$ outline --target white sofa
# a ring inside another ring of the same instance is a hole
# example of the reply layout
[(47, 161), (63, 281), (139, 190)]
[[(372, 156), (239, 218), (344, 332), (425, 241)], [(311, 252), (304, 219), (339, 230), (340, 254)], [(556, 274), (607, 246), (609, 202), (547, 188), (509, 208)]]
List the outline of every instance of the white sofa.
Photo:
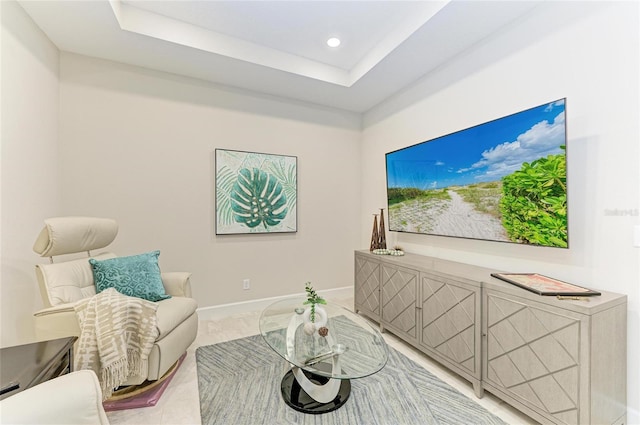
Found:
[[(88, 257), (99, 259), (115, 258), (115, 254), (108, 252), (93, 255), (90, 251), (104, 248), (114, 240), (118, 231), (118, 224), (113, 219), (88, 217), (58, 217), (45, 220), (45, 226), (40, 233), (34, 245), (34, 251), (40, 255), (51, 259), (50, 264), (40, 264), (36, 266), (36, 273), (45, 308), (35, 313), (36, 332), (39, 339), (51, 339), (69, 336), (79, 336), (80, 330), (77, 317), (73, 307), (76, 302), (96, 294), (93, 272), (88, 261)], [(160, 333), (149, 355), (147, 373), (130, 378), (125, 385), (135, 385), (160, 379), (185, 352), (195, 339), (198, 327), (197, 302), (191, 297), (190, 272), (162, 272), (161, 277), (165, 291), (171, 298), (157, 302), (158, 306), (156, 314), (158, 328)], [(59, 256), (82, 253), (84, 258), (60, 261)]]
[(0, 424), (32, 424), (98, 425), (110, 424), (102, 404), (102, 394), (98, 380), (94, 372), (89, 370), (80, 370), (45, 382), (0, 401)]

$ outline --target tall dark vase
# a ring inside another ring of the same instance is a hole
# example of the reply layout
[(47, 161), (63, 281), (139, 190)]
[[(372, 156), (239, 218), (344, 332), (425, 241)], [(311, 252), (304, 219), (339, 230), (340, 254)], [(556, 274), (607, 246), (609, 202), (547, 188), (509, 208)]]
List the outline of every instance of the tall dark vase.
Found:
[(379, 240), (378, 247), (381, 249), (385, 249), (387, 248), (386, 239), (386, 234), (384, 220), (384, 212), (383, 214), (384, 209), (380, 208), (380, 215), (379, 236)]
[(379, 248), (379, 235), (378, 231), (377, 214), (375, 214), (374, 217), (373, 227), (371, 240), (370, 247), (370, 251), (372, 251)]

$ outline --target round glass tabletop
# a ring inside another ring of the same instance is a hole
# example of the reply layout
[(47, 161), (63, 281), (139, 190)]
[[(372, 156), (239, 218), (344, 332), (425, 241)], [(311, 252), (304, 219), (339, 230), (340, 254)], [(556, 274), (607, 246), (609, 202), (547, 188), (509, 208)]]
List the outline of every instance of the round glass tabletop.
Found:
[[(305, 326), (308, 321), (308, 306), (303, 304), (305, 298), (284, 299), (272, 304), (263, 311), (259, 321), (261, 334), (269, 346), (292, 365), (317, 375), (337, 379), (352, 379), (364, 377), (377, 372), (384, 367), (388, 358), (388, 348), (381, 334), (362, 317), (346, 309), (330, 303), (323, 305), (317, 305), (314, 324)], [(339, 367), (326, 367), (337, 360), (339, 360)]]

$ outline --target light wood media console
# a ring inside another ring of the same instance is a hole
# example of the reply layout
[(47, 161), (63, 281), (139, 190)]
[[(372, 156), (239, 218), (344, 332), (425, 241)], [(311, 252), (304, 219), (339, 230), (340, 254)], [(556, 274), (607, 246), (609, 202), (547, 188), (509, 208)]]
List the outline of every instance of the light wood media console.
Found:
[(561, 300), (551, 296), (542, 296), (492, 277), (491, 273), (500, 271), (410, 253), (400, 257), (372, 254), (368, 251), (355, 251), (355, 310), (378, 322), (382, 331), (388, 330), (470, 382), (479, 398), (485, 389), (541, 423), (568, 424), (624, 424), (626, 420), (626, 327), (627, 296), (603, 291), (601, 296), (589, 297), (588, 301), (576, 300)]

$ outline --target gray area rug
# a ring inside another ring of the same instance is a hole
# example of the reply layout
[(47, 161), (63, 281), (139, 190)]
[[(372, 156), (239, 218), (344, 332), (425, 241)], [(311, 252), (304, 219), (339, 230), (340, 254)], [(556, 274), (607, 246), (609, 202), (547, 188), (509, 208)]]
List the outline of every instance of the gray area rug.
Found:
[(351, 380), (352, 390), (350, 397), (344, 406), (332, 412), (319, 415), (306, 414), (293, 410), (281, 399), (280, 388), (281, 379), (288, 368), (288, 363), (267, 346), (260, 335), (197, 348), (196, 357), (202, 424), (247, 425), (267, 424), (272, 425), (294, 424), (299, 425), (355, 425), (496, 424), (506, 424), (502, 420), (394, 349), (390, 347), (388, 363), (380, 372), (365, 378)]

